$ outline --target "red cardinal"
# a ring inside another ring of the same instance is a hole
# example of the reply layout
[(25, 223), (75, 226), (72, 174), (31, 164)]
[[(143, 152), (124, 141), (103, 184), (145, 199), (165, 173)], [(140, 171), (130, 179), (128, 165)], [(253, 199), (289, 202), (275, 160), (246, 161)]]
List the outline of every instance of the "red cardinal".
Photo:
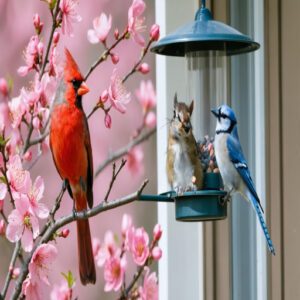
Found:
[[(77, 65), (69, 51), (65, 48), (66, 61), (64, 71), (64, 78), (57, 92), (51, 117), (50, 136), (50, 145), (54, 161), (58, 172), (63, 180), (67, 183), (67, 187), (70, 195), (74, 199), (76, 211), (81, 211), (87, 209), (87, 203), (91, 209), (93, 205), (93, 194), (92, 190), (93, 180), (93, 164), (92, 153), (89, 130), (87, 120), (82, 107), (82, 96), (88, 92), (89, 90), (85, 83)], [(77, 226), (79, 265), (79, 271), (82, 284), (95, 283), (96, 277), (89, 224), (88, 220), (77, 220)]]

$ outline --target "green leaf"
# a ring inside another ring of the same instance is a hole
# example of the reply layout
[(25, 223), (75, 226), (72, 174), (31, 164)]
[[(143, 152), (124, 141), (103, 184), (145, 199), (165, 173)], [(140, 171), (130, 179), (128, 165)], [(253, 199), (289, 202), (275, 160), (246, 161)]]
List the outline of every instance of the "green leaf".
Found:
[(4, 176), (1, 176), (0, 179), (0, 181), (6, 184), (7, 184), (7, 182)]
[(69, 272), (66, 274), (62, 272), (61, 273), (62, 275), (66, 280), (68, 284), (68, 286), (70, 289), (73, 288), (74, 284), (75, 284), (76, 280), (71, 271), (67, 271)]
[(9, 137), (8, 139), (4, 139), (4, 137), (0, 135), (0, 146), (3, 147), (6, 145), (9, 140)]

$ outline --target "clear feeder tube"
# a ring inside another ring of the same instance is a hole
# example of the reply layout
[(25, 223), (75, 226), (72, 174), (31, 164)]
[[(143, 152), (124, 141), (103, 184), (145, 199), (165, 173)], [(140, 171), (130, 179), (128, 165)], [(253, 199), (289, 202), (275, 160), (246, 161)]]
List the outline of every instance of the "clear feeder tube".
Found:
[(215, 126), (216, 122), (214, 117), (211, 112), (211, 109), (217, 107), (223, 103), (227, 103), (228, 88), (227, 81), (227, 61), (228, 59), (224, 51), (193, 51), (186, 54), (187, 73), (186, 77), (187, 81), (186, 88), (187, 86), (187, 104), (194, 100), (194, 109), (193, 116), (194, 124), (193, 129), (196, 139), (196, 140), (203, 139), (204, 135), (209, 135), (210, 137), (214, 137), (215, 131)]

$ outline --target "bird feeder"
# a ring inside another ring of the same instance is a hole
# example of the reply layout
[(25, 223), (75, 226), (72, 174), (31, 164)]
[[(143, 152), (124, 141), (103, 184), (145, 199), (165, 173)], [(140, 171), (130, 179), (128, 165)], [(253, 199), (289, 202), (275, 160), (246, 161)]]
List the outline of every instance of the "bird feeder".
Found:
[[(194, 128), (198, 138), (208, 135), (212, 137), (215, 131), (215, 121), (211, 116), (211, 109), (220, 105), (228, 102), (228, 61), (230, 56), (240, 54), (251, 52), (259, 49), (260, 45), (249, 37), (241, 33), (232, 27), (220, 22), (214, 20), (210, 11), (206, 6), (206, 1), (202, 0), (202, 4), (197, 12), (193, 21), (179, 28), (172, 33), (159, 40), (152, 48), (151, 51), (161, 55), (185, 57), (186, 64), (185, 79), (187, 89), (186, 94), (186, 99), (195, 100), (195, 109), (193, 114), (199, 120)], [(222, 203), (222, 199), (226, 194), (221, 188), (221, 186), (219, 174), (206, 174), (204, 181), (204, 190), (184, 193), (183, 195), (179, 196), (172, 192), (167, 193), (154, 197), (156, 201), (168, 201), (172, 198), (175, 202), (176, 210), (176, 219), (186, 221), (200, 221), (224, 219), (227, 215), (227, 209), (226, 204)]]

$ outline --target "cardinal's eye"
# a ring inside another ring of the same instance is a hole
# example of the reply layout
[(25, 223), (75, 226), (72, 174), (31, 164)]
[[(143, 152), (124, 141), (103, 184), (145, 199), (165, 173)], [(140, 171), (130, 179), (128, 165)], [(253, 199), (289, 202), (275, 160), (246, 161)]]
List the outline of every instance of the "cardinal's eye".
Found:
[(74, 79), (71, 81), (74, 88), (77, 89), (80, 87), (81, 83), (81, 81)]

